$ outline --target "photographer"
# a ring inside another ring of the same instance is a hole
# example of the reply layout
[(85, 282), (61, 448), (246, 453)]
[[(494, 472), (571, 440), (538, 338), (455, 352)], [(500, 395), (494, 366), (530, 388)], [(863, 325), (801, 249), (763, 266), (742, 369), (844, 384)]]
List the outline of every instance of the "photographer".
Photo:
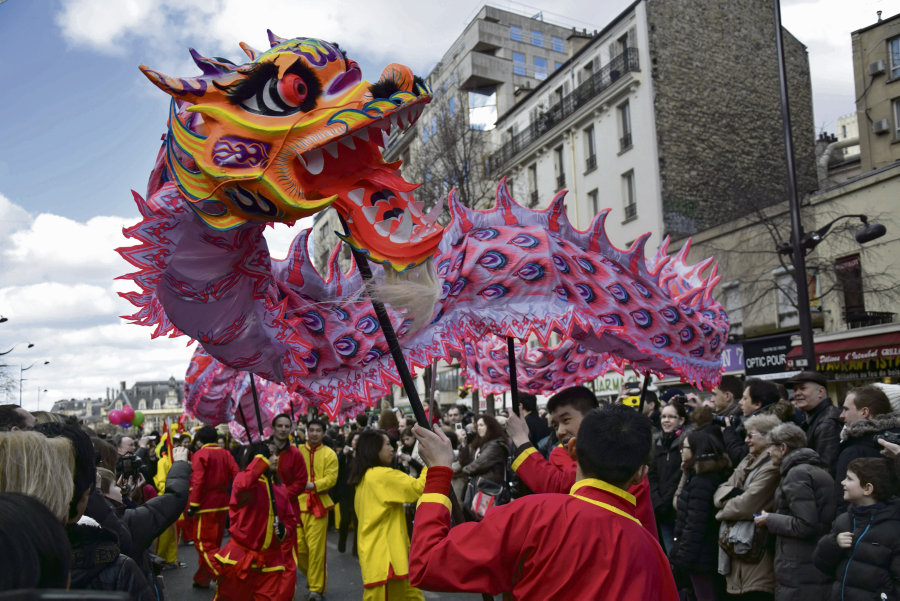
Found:
[(789, 403), (781, 402), (777, 387), (773, 384), (764, 380), (750, 378), (745, 383), (745, 387), (739, 403), (741, 414), (715, 421), (724, 426), (722, 431), (727, 453), (733, 465), (737, 465), (749, 453), (749, 448), (745, 441), (746, 431), (743, 425), (743, 421), (752, 416), (764, 414), (774, 414), (782, 421), (788, 421), (793, 416), (793, 409)]

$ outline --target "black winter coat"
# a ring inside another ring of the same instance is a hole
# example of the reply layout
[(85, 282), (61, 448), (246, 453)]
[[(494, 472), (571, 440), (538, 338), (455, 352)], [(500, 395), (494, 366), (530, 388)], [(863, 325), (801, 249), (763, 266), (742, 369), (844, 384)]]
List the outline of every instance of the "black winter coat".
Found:
[(71, 575), (71, 588), (81, 590), (126, 591), (134, 601), (156, 601), (156, 596), (141, 568), (130, 557), (121, 553), (114, 534), (101, 528), (95, 523), (91, 525), (81, 524), (69, 524), (66, 528), (73, 555)]
[(771, 534), (776, 535), (776, 541), (774, 565), (776, 581), (775, 601), (823, 601), (829, 590), (828, 578), (813, 565), (812, 555), (819, 537), (829, 529), (835, 514), (835, 508), (833, 479), (824, 469), (824, 464), (814, 450), (807, 448), (801, 448), (793, 451), (783, 458), (781, 465), (781, 481), (775, 493), (773, 511), (766, 520), (766, 526)]
[(875, 442), (875, 435), (887, 432), (900, 432), (900, 417), (891, 414), (874, 416), (869, 419), (862, 419), (844, 428), (845, 439), (841, 444), (835, 472), (835, 491), (838, 513), (848, 510), (848, 504), (843, 499), (843, 490), (841, 483), (846, 477), (848, 463), (854, 459), (859, 458), (879, 458), (882, 447)]
[(690, 470), (685, 473), (685, 483), (677, 500), (677, 508), (674, 534), (675, 542), (669, 554), (669, 558), (672, 565), (688, 572), (697, 573), (715, 574), (717, 565), (719, 522), (715, 519), (716, 509), (713, 502), (713, 496), (717, 488), (726, 479), (727, 459), (719, 463), (713, 462), (703, 465), (698, 465), (697, 469), (710, 469), (699, 473)]
[[(883, 593), (889, 601), (900, 601), (900, 499), (894, 498), (887, 504), (880, 503), (869, 507), (852, 507), (837, 518), (830, 533), (820, 539), (814, 553), (815, 565), (833, 579), (830, 600), (835, 601), (880, 601)], [(839, 548), (836, 537), (840, 532), (853, 532), (853, 542), (851, 549)]]
[(674, 524), (676, 520), (675, 509), (672, 503), (682, 474), (681, 465), (681, 445), (688, 428), (684, 428), (670, 434), (662, 433), (656, 441), (653, 448), (653, 458), (649, 468), (648, 478), (650, 487), (651, 499), (657, 523), (665, 523)]
[[(469, 477), (482, 477), (495, 483), (500, 484), (505, 483), (506, 460), (509, 454), (509, 447), (505, 438), (496, 438), (483, 443), (476, 455), (462, 467), (462, 471)], [(465, 461), (469, 458), (460, 452), (460, 461)]]
[(833, 405), (830, 399), (826, 397), (817, 407), (807, 414), (806, 422), (802, 426), (807, 435), (807, 446), (816, 451), (821, 459), (825, 464), (828, 472), (834, 476), (838, 457), (840, 452), (840, 433), (844, 425), (840, 417), (840, 409)]

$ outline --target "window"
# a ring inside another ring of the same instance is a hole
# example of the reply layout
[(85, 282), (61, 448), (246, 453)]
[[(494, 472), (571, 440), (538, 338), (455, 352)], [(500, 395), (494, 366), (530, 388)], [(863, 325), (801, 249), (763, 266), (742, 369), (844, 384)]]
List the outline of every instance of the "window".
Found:
[(630, 106), (628, 101), (626, 101), (618, 106), (618, 116), (620, 136), (619, 144), (620, 152), (626, 150), (632, 146), (632, 131), (630, 113)]
[(538, 47), (542, 47), (543, 43), (542, 32), (535, 30), (531, 30), (531, 44)]
[(743, 323), (742, 306), (739, 282), (729, 282), (723, 286), (723, 307), (726, 311), (728, 315), (730, 323), (730, 330), (729, 334), (737, 336), (743, 334)]
[(438, 371), (436, 379), (436, 389), (441, 391), (457, 393), (460, 382), (459, 367), (453, 367), (442, 371)]
[(841, 138), (844, 139), (847, 137), (847, 129), (846, 125), (842, 125), (842, 133)]
[(514, 74), (519, 75), (526, 75), (525, 61), (525, 57), (524, 53), (517, 52), (513, 51), (513, 68)]
[(427, 143), (429, 140), (430, 135), (429, 130), (429, 126), (426, 122), (423, 126), (423, 142)]
[(624, 221), (631, 221), (637, 217), (637, 212), (635, 188), (634, 174), (634, 170), (630, 170), (621, 176), (622, 186), (623, 202), (625, 218)]
[(547, 60), (543, 57), (535, 56), (533, 59), (535, 72), (534, 77), (539, 80), (544, 80), (547, 76)]
[(529, 207), (533, 208), (537, 206), (539, 197), (538, 196), (537, 171), (536, 164), (532, 164), (528, 168), (529, 203)]
[(597, 160), (594, 139), (594, 126), (592, 125), (583, 130), (586, 161), (585, 173), (595, 170), (597, 166)]
[(562, 38), (556, 36), (552, 36), (552, 50), (556, 52), (561, 52), (559, 53), (565, 52), (564, 42)]
[(450, 97), (448, 101), (448, 110), (449, 114), (452, 118), (455, 112), (455, 97)]
[(799, 324), (799, 314), (796, 306), (797, 300), (797, 290), (793, 272), (780, 269), (775, 272), (775, 282), (777, 290), (777, 311), (778, 327), (785, 327), (795, 326)]
[(522, 40), (522, 27), (515, 25), (510, 25), (510, 40), (521, 42)]
[(496, 88), (493, 86), (488, 86), (475, 89), (468, 92), (469, 115), (469, 125), (470, 129), (481, 130), (488, 131), (494, 129), (497, 118), (497, 99)]
[(889, 75), (890, 79), (900, 78), (900, 37), (898, 37), (888, 41), (888, 48), (889, 68), (890, 66)]
[(599, 194), (598, 189), (594, 189), (588, 192), (588, 202), (593, 215), (596, 215), (600, 211), (599, 202)]
[(850, 322), (865, 316), (865, 306), (861, 272), (861, 265), (859, 253), (850, 256), (836, 259), (834, 265), (837, 282), (843, 294), (845, 321)]
[(556, 187), (557, 191), (563, 189), (566, 184), (565, 177), (563, 147), (562, 145), (554, 149), (554, 167), (556, 178)]
[(895, 141), (900, 141), (900, 98), (892, 100), (892, 105), (894, 121), (894, 137)]
[(153, 409), (157, 410), (161, 408), (161, 401), (158, 399), (154, 399), (153, 404)]

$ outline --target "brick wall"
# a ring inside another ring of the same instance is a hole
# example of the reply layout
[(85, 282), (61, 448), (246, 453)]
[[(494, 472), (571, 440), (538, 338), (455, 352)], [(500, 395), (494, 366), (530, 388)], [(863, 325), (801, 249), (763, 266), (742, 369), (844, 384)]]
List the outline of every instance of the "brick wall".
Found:
[[(770, 3), (684, 0), (648, 0), (647, 7), (652, 75), (655, 92), (655, 104), (664, 218), (667, 233), (677, 239), (787, 199), (787, 175), (781, 121), (773, 16)], [(798, 185), (801, 198), (816, 189), (813, 115), (808, 61), (805, 47), (785, 30), (788, 85)]]

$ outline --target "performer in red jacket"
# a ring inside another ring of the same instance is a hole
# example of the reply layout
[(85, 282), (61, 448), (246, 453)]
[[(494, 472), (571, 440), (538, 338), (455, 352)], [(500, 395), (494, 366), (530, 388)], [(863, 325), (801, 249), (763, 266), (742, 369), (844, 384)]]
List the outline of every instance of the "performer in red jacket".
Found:
[(428, 465), (425, 490), (418, 507), (410, 552), (410, 584), (429, 590), (511, 594), (512, 599), (583, 599), (629, 601), (674, 601), (679, 598), (667, 559), (655, 538), (636, 520), (634, 497), (623, 490), (646, 477), (648, 456), (651, 446), (651, 424), (646, 417), (627, 407), (613, 405), (590, 411), (583, 419), (577, 436), (577, 481), (568, 494), (530, 495), (489, 511), (481, 522), (460, 524), (451, 530), (449, 493), (453, 458), (450, 442), (439, 429), (433, 433), (418, 426), (413, 429), (422, 457)]
[[(525, 420), (512, 412), (506, 424), (507, 431), (516, 448), (512, 468), (529, 489), (536, 493), (568, 493), (576, 481), (576, 462), (572, 456), (577, 433), (584, 415), (599, 405), (592, 391), (581, 385), (562, 390), (548, 400), (547, 409), (550, 414), (552, 426), (561, 444), (552, 450), (548, 460), (544, 459), (530, 441), (528, 435), (529, 430)], [(636, 498), (636, 516), (640, 522), (654, 537), (658, 538), (657, 526), (650, 496), (649, 481), (645, 477), (626, 491)]]
[(193, 467), (190, 484), (189, 504), (187, 514), (191, 517), (194, 525), (193, 538), (198, 555), (199, 566), (193, 577), (193, 586), (197, 588), (209, 588), (211, 580), (218, 577), (220, 567), (215, 557), (221, 546), (227, 515), (229, 496), (229, 488), (238, 472), (238, 467), (230, 452), (216, 445), (218, 435), (213, 426), (202, 426), (195, 437), (203, 446), (192, 455), (191, 462)]
[(286, 532), (296, 527), (298, 519), (288, 498), (286, 488), (277, 481), (276, 473), (278, 458), (266, 442), (256, 442), (249, 447), (247, 457), (252, 457), (250, 463), (234, 480), (229, 506), (230, 528), (230, 539), (215, 557), (222, 564), (214, 601), (288, 601), (293, 598), (296, 572), (287, 570), (283, 547)]
[[(308, 479), (308, 475), (304, 459), (299, 449), (291, 443), (291, 438), (293, 423), (289, 413), (280, 413), (272, 419), (272, 439), (278, 459), (277, 470), (279, 478), (286, 488), (289, 501), (295, 514), (300, 517), (299, 496), (304, 492)], [(296, 576), (296, 559), (298, 537), (302, 534), (297, 530), (302, 530), (302, 524), (298, 521), (297, 528), (289, 530), (283, 543), (283, 548), (285, 559), (285, 570)], [(293, 583), (290, 590), (281, 591), (289, 598), (293, 597)], [(282, 579), (285, 585), (289, 584), (289, 579)]]

